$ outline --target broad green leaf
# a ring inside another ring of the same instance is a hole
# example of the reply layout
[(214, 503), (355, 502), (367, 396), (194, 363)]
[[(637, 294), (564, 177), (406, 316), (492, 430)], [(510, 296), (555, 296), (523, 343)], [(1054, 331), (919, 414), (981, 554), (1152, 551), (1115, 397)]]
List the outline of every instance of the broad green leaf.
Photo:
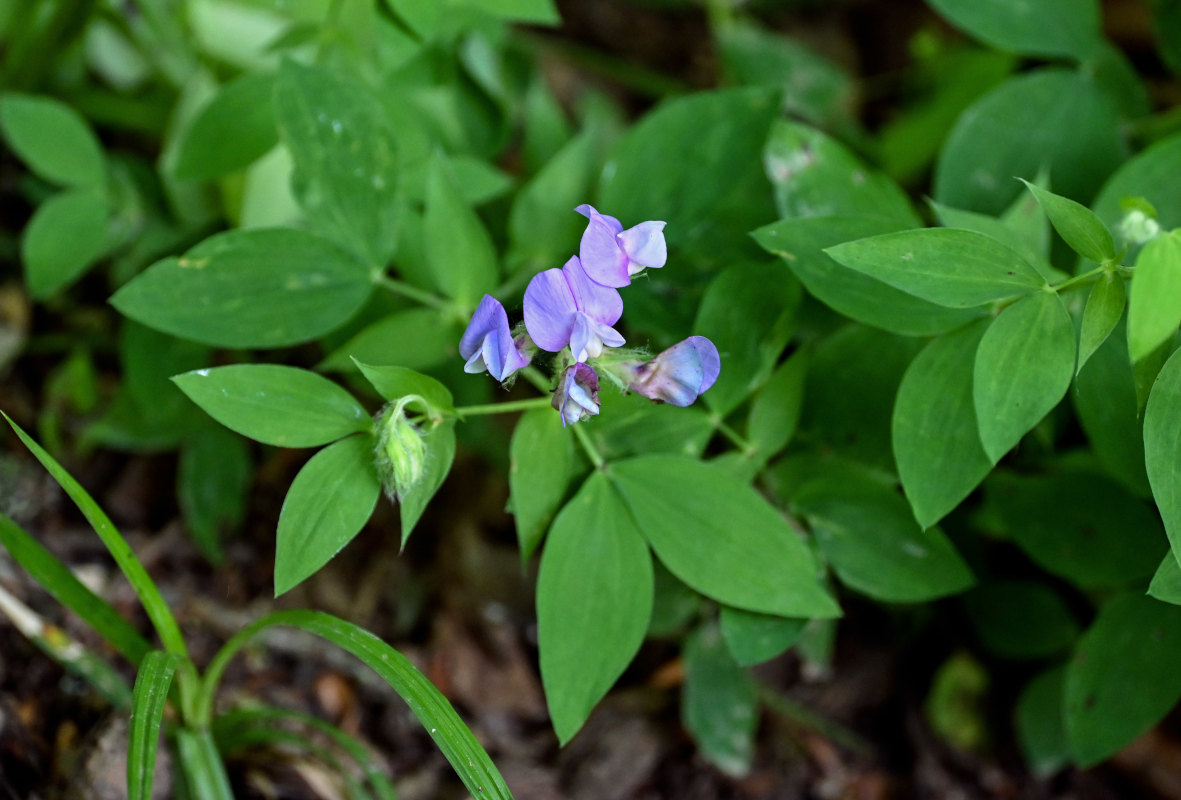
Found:
[(514, 517), (522, 560), (527, 561), (539, 544), (565, 495), (574, 465), (574, 451), (570, 433), (562, 426), (560, 416), (549, 409), (535, 409), (525, 413), (518, 421), (511, 438), (509, 471), (510, 503)]
[(1128, 300), (1128, 345), (1132, 362), (1140, 361), (1174, 336), (1181, 321), (1181, 231), (1162, 235), (1144, 245), (1136, 260)]
[(684, 650), (685, 679), (681, 701), (681, 717), (704, 757), (726, 775), (737, 778), (749, 774), (754, 750), (754, 736), (759, 720), (758, 689), (754, 680), (731, 656), (716, 625), (710, 624), (700, 629), (687, 639)]
[(651, 618), (646, 635), (650, 637), (662, 638), (681, 637), (685, 629), (701, 612), (704, 598), (670, 573), (666, 567), (658, 560), (653, 560), (654, 594)]
[(317, 370), (356, 371), (354, 360), (370, 364), (391, 361), (407, 368), (417, 370), (430, 369), (458, 356), (458, 345), (462, 332), (455, 324), (442, 318), (438, 310), (425, 308), (414, 308), (393, 313), (367, 326), (333, 351), (317, 366)]
[(44, 449), (1, 410), (1, 414), (21, 440), (70, 498), (86, 518), (133, 588), (167, 651), (188, 658), (187, 648), (176, 621), (158, 589), (123, 537), (105, 513), (76, 480)]
[(1096, 282), (1090, 292), (1084, 309), (1079, 337), (1079, 355), (1077, 368), (1080, 372), (1090, 357), (1107, 339), (1122, 317), (1126, 306), (1126, 290), (1123, 278), (1113, 272), (1105, 272)]
[(279, 141), (273, 98), (275, 82), (274, 75), (262, 73), (246, 73), (222, 87), (197, 114), (177, 141), (173, 172), (179, 180), (208, 180), (246, 167), (261, 157)]
[(876, 216), (857, 217), (805, 217), (783, 220), (755, 230), (751, 235), (760, 246), (783, 259), (808, 292), (836, 311), (857, 321), (896, 333), (919, 336), (934, 335), (957, 327), (977, 315), (975, 310), (950, 309), (918, 298), (859, 272), (842, 268), (824, 252), (824, 248), (857, 239), (896, 231), (903, 227), (898, 221)]
[(622, 397), (613, 397), (596, 418), (594, 425), (589, 427), (589, 434), (597, 449), (609, 460), (616, 460), (630, 456), (663, 452), (700, 456), (715, 431), (707, 412), (698, 407), (680, 408), (650, 401), (636, 394), (629, 394)]
[(1112, 755), (1162, 719), (1181, 697), (1181, 670), (1176, 669), (1181, 657), (1181, 609), (1138, 594), (1116, 595), (1104, 605), (1092, 626), (1083, 636), (1067, 669), (1065, 692), (1066, 729), (1074, 759), (1082, 768), (1090, 767)]
[(966, 611), (982, 644), (992, 653), (1008, 659), (1039, 659), (1055, 656), (1071, 646), (1081, 630), (1063, 598), (1046, 584), (1029, 581), (1002, 580), (985, 583), (964, 595)]
[(462, 306), (474, 309), (484, 293), (494, 290), (498, 280), (498, 264), (496, 251), (491, 238), (479, 217), (464, 200), (449, 173), (449, 168), (443, 156), (436, 155), (428, 175), (423, 228), (425, 253), (439, 288)]
[(784, 448), (795, 433), (801, 414), (804, 399), (805, 381), (808, 370), (807, 354), (803, 351), (797, 351), (773, 372), (752, 403), (747, 425), (747, 437), (749, 442), (766, 457), (770, 457)]
[(1067, 278), (1065, 274), (1054, 269), (1046, 259), (1046, 251), (1038, 248), (1037, 244), (1028, 237), (1025, 231), (1015, 228), (1003, 219), (975, 212), (952, 208), (933, 201), (928, 201), (940, 225), (949, 228), (958, 228), (977, 232), (994, 239), (1012, 250), (1033, 267), (1048, 281), (1053, 282)]
[(398, 17), (406, 22), (419, 36), (429, 39), (451, 30), (457, 22), (467, 20), (472, 12), (479, 12), (498, 18), (511, 21), (541, 25), (555, 25), (561, 20), (553, 0), (392, 0), (391, 5)]
[(577, 245), (588, 221), (573, 210), (589, 195), (596, 144), (589, 134), (583, 133), (566, 143), (518, 193), (513, 202), (508, 222), (512, 268), (531, 273), (562, 264)]
[(161, 730), (170, 684), (181, 659), (175, 654), (153, 649), (141, 662), (133, 691), (133, 702), (129, 726), (129, 740), (127, 758), (127, 788), (129, 800), (149, 800), (152, 796), (155, 763)]
[(982, 321), (931, 341), (910, 364), (899, 386), (892, 419), (892, 443), (898, 474), (917, 521), (924, 528), (931, 526), (959, 504), (987, 475), (993, 465), (981, 445), (972, 393), (972, 376), (975, 353), (986, 326)]
[(1157, 213), (1157, 220), (1165, 231), (1181, 226), (1181, 185), (1171, 177), (1181, 168), (1181, 132), (1161, 140), (1126, 161), (1105, 183), (1092, 205), (1098, 217), (1114, 231), (1125, 214), (1121, 204), (1126, 197), (1143, 197), (1151, 204)]
[(1115, 103), (1084, 73), (1048, 67), (1011, 78), (981, 98), (959, 117), (940, 153), (934, 176), (934, 198), (945, 205), (992, 214), (998, 213), (1022, 190), (1014, 176), (1031, 178), (1044, 168), (1053, 176), (1056, 191), (1064, 196), (1084, 200), (1090, 198), (1110, 173), (1127, 156)]
[(1128, 358), (1124, 325), (1117, 325), (1113, 332), (1079, 371), (1072, 396), (1078, 419), (1094, 452), (1108, 473), (1132, 492), (1147, 497), (1151, 492), (1145, 469), (1144, 442), (1133, 371)]
[(869, 169), (843, 145), (822, 132), (800, 123), (779, 120), (773, 126), (763, 154), (764, 167), (775, 192), (776, 207), (781, 218), (810, 217), (877, 217), (896, 221), (899, 228), (913, 228), (922, 224), (903, 191), (887, 176)]
[(241, 348), (273, 348), (312, 340), (342, 325), (363, 305), (373, 289), (367, 269), (353, 255), (328, 240), (314, 234), (294, 229), (256, 229), (230, 231), (212, 236), (179, 257), (169, 257), (157, 262), (116, 292), (110, 301), (120, 312), (144, 324), (173, 335), (220, 347)]
[(1154, 0), (1148, 4), (1153, 10), (1153, 27), (1155, 31), (1158, 49), (1162, 58), (1174, 74), (1181, 74), (1181, 4), (1174, 0)]
[(51, 197), (38, 207), (22, 233), (21, 256), (24, 265), (25, 281), (31, 296), (35, 299), (43, 300), (68, 287), (101, 257), (107, 249), (109, 204), (103, 193), (93, 187), (81, 187), (64, 191)]
[(1070, 199), (1050, 192), (1028, 181), (1022, 180), (1044, 210), (1049, 220), (1063, 240), (1080, 256), (1101, 263), (1115, 258), (1116, 253), (1114, 242), (1110, 232), (1100, 219), (1088, 208)]
[(6, 515), (0, 513), (0, 543), (12, 558), (28, 572), (32, 578), (57, 600), (76, 614), (96, 631), (100, 636), (133, 664), (137, 666), (152, 648), (148, 641), (107, 602), (81, 583), (70, 569)]
[(917, 297), (951, 308), (967, 308), (1025, 295), (1045, 285), (1045, 279), (1015, 252), (992, 238), (972, 231), (946, 228), (920, 228), (875, 236), (827, 248), (824, 252), (840, 264), (870, 276)]
[(1051, 292), (1037, 292), (1004, 309), (990, 325), (979, 343), (974, 361), (973, 396), (981, 441), (988, 456), (995, 464), (1007, 452), (1065, 396), (1075, 371), (1075, 336), (1073, 323), (1060, 297)]
[(340, 440), (319, 451), (302, 467), (289, 488), (279, 516), (274, 573), (275, 597), (283, 594), (320, 569), (356, 535), (370, 518), (382, 489), (374, 468), (373, 438), (368, 435), (355, 435)]
[(808, 620), (759, 613), (723, 605), (720, 612), (721, 631), (727, 647), (734, 660), (741, 666), (749, 666), (763, 662), (780, 655), (793, 645), (802, 634)]
[(1038, 675), (1025, 686), (1018, 700), (1015, 715), (1015, 724), (1018, 743), (1031, 771), (1040, 778), (1049, 778), (1069, 763), (1071, 754), (1064, 723), (1064, 698), (1066, 671), (1065, 666), (1057, 666)]
[(624, 502), (605, 475), (596, 471), (556, 518), (542, 555), (537, 587), (538, 643), (543, 683), (552, 722), (560, 743), (564, 745), (579, 731), (594, 706), (612, 686), (636, 654), (647, 630), (653, 599), (653, 577), (651, 556)]
[(792, 509), (807, 520), (819, 549), (843, 583), (878, 600), (889, 602), (920, 602), (963, 591), (974, 583), (973, 575), (944, 534), (937, 526), (920, 529), (903, 499), (897, 492), (868, 479), (845, 475), (838, 479), (818, 477), (793, 494)]
[(294, 367), (266, 364), (239, 364), (194, 371), (175, 376), (173, 380), (189, 398), (216, 420), (232, 430), (262, 443), (291, 448), (320, 446), (351, 434), (372, 430), (372, 418), (345, 389), (316, 373)]
[(511, 800), (512, 795), (491, 760), (443, 694), (402, 654), (376, 636), (354, 624), (322, 612), (306, 610), (287, 610), (274, 613), (243, 628), (216, 654), (205, 673), (196, 717), (206, 720), (211, 719), (213, 696), (228, 663), (239, 650), (261, 632), (275, 626), (289, 626), (315, 634), (355, 656), (387, 682), (408, 705), (473, 796), (482, 800)]
[(720, 602), (748, 610), (794, 617), (839, 617), (840, 607), (821, 585), (814, 559), (804, 543), (785, 521), (782, 515), (752, 488), (693, 458), (652, 454), (612, 464), (608, 475), (627, 502), (639, 529), (667, 568), (692, 588)]
[(0, 96), (0, 131), (13, 151), (34, 173), (51, 182), (69, 186), (99, 186), (106, 181), (106, 159), (99, 142), (86, 120), (73, 108), (53, 98), (7, 92)]
[(426, 449), (426, 467), (421, 480), (404, 496), (400, 498), (399, 506), (401, 525), (401, 544), (403, 548), (427, 505), (448, 475), (454, 458), (456, 446), (455, 429), (455, 418), (450, 418), (428, 430), (424, 438)]
[(718, 275), (708, 286), (700, 304), (693, 330), (697, 334), (708, 337), (717, 347), (721, 358), (721, 370), (716, 383), (702, 398), (711, 409), (724, 416), (734, 409), (752, 392), (765, 382), (795, 328), (795, 316), (802, 294), (799, 285), (782, 262), (737, 264)]
[(220, 565), (222, 558), (221, 538), (226, 529), (236, 528), (244, 518), (248, 493), (252, 479), (253, 465), (243, 439), (220, 426), (211, 424), (182, 444), (178, 464), (177, 492), (179, 504), (190, 535), (204, 556), (216, 565)]
[(1151, 391), (1162, 369), (1177, 347), (1177, 338), (1169, 337), (1142, 359), (1135, 361), (1132, 365), (1133, 380), (1136, 398), (1136, 414), (1142, 414), (1145, 409)]
[(431, 377), (402, 366), (367, 364), (355, 359), (357, 366), (379, 395), (388, 401), (394, 401), (407, 395), (419, 395), (432, 407), (432, 414), (438, 414), (454, 411), (451, 392), (439, 381)]
[(994, 48), (1024, 55), (1043, 56), (1070, 56), (1081, 60), (1090, 56), (1102, 40), (1099, 3), (1094, 0), (1040, 0), (1035, 5), (1019, 0), (931, 0), (930, 4), (946, 19), (957, 27)]
[(276, 79), (274, 100), (280, 131), (295, 163), (293, 187), (311, 225), (360, 256), (368, 267), (383, 267), (392, 255), (401, 204), (394, 133), (384, 113), (382, 102), (359, 81), (322, 67), (305, 66), (284, 60)]
[(1119, 588), (1149, 578), (1167, 546), (1159, 520), (1150, 507), (1110, 479), (1099, 474), (1071, 469), (1044, 475), (1015, 475), (1002, 471), (990, 477), (986, 486), (988, 499), (1003, 522), (1007, 534), (1042, 568), (1085, 589)]
[(1171, 544), (1175, 553), (1181, 553), (1181, 355), (1174, 353), (1162, 368), (1149, 396), (1144, 416), (1143, 434), (1145, 461), (1149, 483)]
[(1181, 567), (1174, 553), (1170, 550), (1164, 557), (1149, 586), (1148, 594), (1159, 600), (1181, 606)]

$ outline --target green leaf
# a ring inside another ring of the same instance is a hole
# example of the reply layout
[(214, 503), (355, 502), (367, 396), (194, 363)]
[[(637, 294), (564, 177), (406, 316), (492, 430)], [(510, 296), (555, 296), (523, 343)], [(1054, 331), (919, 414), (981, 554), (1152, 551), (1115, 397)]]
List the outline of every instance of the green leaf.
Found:
[(1181, 321), (1181, 231), (1160, 236), (1144, 245), (1137, 257), (1128, 299), (1128, 346), (1132, 361), (1140, 361), (1174, 336)]
[(125, 540), (104, 512), (75, 479), (46, 451), (30, 437), (6, 414), (0, 413), (17, 435), (81, 511), (130, 583), (167, 651), (187, 658), (187, 648), (176, 621), (156, 586)]
[(1103, 606), (1091, 628), (1084, 634), (1067, 669), (1065, 695), (1066, 729), (1074, 759), (1083, 769), (1092, 766), (1112, 755), (1162, 719), (1181, 697), (1181, 672), (1176, 666), (1181, 658), (1181, 609), (1137, 594), (1116, 595)]
[(173, 172), (178, 179), (186, 181), (210, 179), (247, 167), (279, 142), (273, 98), (275, 83), (274, 75), (263, 73), (246, 73), (222, 87), (191, 121), (177, 142)]
[(204, 556), (217, 566), (222, 560), (221, 536), (227, 528), (231, 529), (240, 525), (245, 515), (247, 496), (253, 476), (253, 465), (243, 439), (222, 427), (211, 424), (182, 444), (179, 456), (177, 486), (178, 499), (189, 533)]
[(974, 362), (973, 395), (981, 441), (988, 456), (995, 463), (1007, 452), (1065, 396), (1075, 371), (1075, 336), (1073, 323), (1060, 297), (1054, 293), (1040, 292), (1024, 298), (1003, 310), (989, 326), (978, 346)]
[(1039, 778), (1047, 779), (1069, 763), (1071, 754), (1064, 724), (1064, 698), (1066, 671), (1065, 666), (1057, 666), (1038, 675), (1025, 686), (1017, 702), (1015, 717), (1017, 739), (1030, 770)]
[(103, 255), (107, 248), (108, 220), (110, 213), (108, 201), (102, 192), (92, 187), (81, 187), (64, 191), (52, 196), (37, 208), (22, 234), (21, 253), (28, 290), (34, 299), (43, 300), (66, 288), (79, 278)]
[(1080, 631), (1079, 626), (1062, 597), (1047, 585), (1030, 581), (1002, 581), (987, 582), (964, 595), (966, 610), (980, 640), (989, 651), (1007, 659), (1040, 659), (1054, 656), (1072, 646)]
[(802, 634), (808, 620), (759, 613), (724, 605), (720, 609), (721, 631), (730, 654), (740, 666), (749, 666), (763, 662), (780, 655), (793, 645)]
[(1043, 0), (1035, 5), (1015, 0), (931, 0), (931, 5), (949, 22), (987, 44), (999, 50), (1034, 56), (1068, 56), (1084, 59), (1091, 55), (1102, 40), (1099, 5), (1095, 0)]
[(204, 800), (234, 800), (234, 796), (225, 767), (210, 731), (179, 727), (173, 732), (176, 739), (179, 766), (188, 792), (187, 796)]
[(211, 345), (234, 348), (270, 348), (310, 341), (340, 326), (363, 305), (373, 289), (367, 270), (354, 256), (321, 236), (294, 229), (254, 229), (230, 231), (212, 236), (179, 257), (169, 257), (157, 262), (116, 292), (110, 302), (123, 314), (158, 330)]
[(1181, 567), (1174, 553), (1170, 550), (1164, 557), (1149, 586), (1148, 594), (1159, 600), (1181, 606)]
[(303, 466), (290, 486), (279, 516), (274, 574), (275, 596), (283, 594), (320, 569), (356, 535), (370, 518), (382, 489), (374, 468), (373, 439), (367, 435), (357, 435), (342, 439), (322, 449)]
[(449, 167), (442, 154), (436, 154), (428, 175), (423, 227), (425, 253), (439, 288), (463, 307), (474, 308), (483, 294), (495, 289), (499, 275), (497, 256), (491, 237), (478, 216), (464, 200), (449, 172)]
[(1099, 218), (1112, 229), (1116, 229), (1125, 214), (1121, 201), (1129, 197), (1144, 197), (1157, 211), (1157, 220), (1165, 231), (1181, 225), (1181, 187), (1172, 177), (1181, 167), (1181, 132), (1163, 139), (1124, 162), (1103, 186), (1092, 206)]
[(986, 495), (1002, 521), (1009, 536), (1041, 567), (1085, 589), (1112, 589), (1133, 584), (1151, 575), (1167, 545), (1158, 518), (1147, 505), (1106, 476), (1079, 470), (1066, 470), (1046, 475), (1015, 475), (1001, 471), (989, 478)]
[(538, 640), (542, 677), (550, 715), (560, 743), (564, 745), (577, 733), (592, 710), (633, 659), (647, 631), (653, 600), (653, 573), (650, 553), (627, 507), (604, 474), (595, 471), (555, 520), (542, 556), (537, 587)]
[(510, 252), (516, 268), (528, 273), (561, 264), (576, 245), (586, 225), (586, 219), (572, 210), (589, 196), (596, 144), (589, 134), (583, 133), (566, 143), (516, 195), (509, 215), (508, 232), (511, 245)]
[(731, 656), (716, 625), (704, 626), (686, 640), (684, 651), (685, 677), (681, 702), (681, 717), (704, 757), (726, 775), (739, 779), (749, 773), (754, 752), (754, 736), (758, 723), (758, 689), (753, 679)]
[(795, 329), (795, 316), (802, 294), (798, 284), (781, 262), (737, 264), (720, 273), (708, 286), (700, 304), (693, 331), (712, 340), (721, 354), (721, 371), (715, 384), (703, 397), (712, 410), (725, 416), (766, 380)]
[(908, 335), (933, 335), (958, 327), (978, 314), (975, 310), (950, 309), (920, 299), (862, 273), (841, 268), (823, 249), (853, 240), (896, 231), (903, 226), (895, 220), (872, 216), (858, 217), (806, 217), (784, 220), (755, 230), (751, 234), (760, 246), (783, 259), (808, 292), (839, 313), (863, 323), (896, 333)]
[(1031, 178), (1044, 168), (1054, 177), (1055, 187), (1061, 195), (1084, 200), (1092, 196), (1108, 175), (1127, 157), (1115, 102), (1083, 73), (1048, 67), (1011, 78), (979, 99), (959, 117), (940, 153), (934, 175), (934, 196), (941, 204), (991, 214), (999, 213), (1021, 190), (1014, 176)]
[(481, 800), (511, 800), (512, 795), (487, 754), (444, 696), (406, 657), (374, 635), (354, 624), (322, 612), (303, 610), (288, 610), (274, 613), (243, 628), (217, 653), (206, 671), (200, 699), (201, 706), (196, 717), (207, 719), (212, 716), (213, 695), (228, 663), (239, 650), (260, 632), (275, 626), (289, 626), (313, 633), (355, 656), (385, 680), (403, 699), (440, 749), (471, 794)]
[(454, 458), (456, 446), (455, 437), (455, 418), (450, 418), (429, 430), (424, 438), (426, 449), (426, 465), (424, 474), (418, 483), (400, 499), (401, 543), (403, 548), (425, 508), (449, 473)]
[(458, 343), (462, 333), (452, 321), (443, 318), (437, 309), (414, 308), (393, 313), (367, 326), (333, 351), (317, 366), (317, 370), (356, 371), (354, 360), (371, 364), (389, 360), (413, 370), (430, 369), (458, 356)]
[(910, 364), (899, 386), (892, 419), (892, 443), (898, 474), (917, 521), (924, 528), (931, 526), (959, 504), (983, 479), (991, 469), (992, 463), (981, 444), (972, 394), (972, 377), (974, 354), (987, 325), (982, 321), (931, 341)]
[(1100, 219), (1088, 208), (1070, 199), (1053, 193), (1022, 179), (1026, 186), (1036, 198), (1059, 235), (1080, 256), (1101, 263), (1114, 259), (1116, 255), (1115, 245), (1110, 232)]
[(839, 606), (821, 585), (814, 559), (803, 541), (788, 525), (781, 514), (749, 486), (693, 458), (652, 454), (612, 464), (609, 474), (631, 510), (640, 531), (672, 573), (695, 590), (722, 603), (753, 611), (796, 617), (839, 617)]
[(752, 403), (747, 425), (747, 439), (764, 457), (769, 458), (784, 448), (795, 433), (801, 414), (803, 404), (805, 379), (809, 368), (805, 351), (797, 351), (774, 371)]
[(525, 413), (516, 424), (510, 444), (510, 466), (509, 470), (510, 504), (514, 516), (522, 562), (527, 561), (541, 541), (565, 494), (574, 466), (574, 451), (570, 433), (562, 426), (560, 416), (549, 409), (535, 409)]
[(965, 308), (982, 305), (1027, 294), (1045, 285), (1045, 279), (1015, 252), (992, 238), (972, 231), (944, 228), (922, 228), (874, 236), (827, 248), (824, 252), (840, 264), (875, 278), (919, 298), (951, 308)]
[(0, 95), (0, 129), (12, 150), (34, 173), (51, 182), (68, 186), (100, 186), (106, 181), (106, 159), (99, 142), (86, 120), (70, 106), (52, 98), (9, 92)]
[[(1039, 247), (1040, 243), (1032, 240), (1027, 231), (1019, 229), (1004, 219), (975, 212), (952, 208), (933, 201), (928, 201), (940, 224), (945, 227), (963, 229), (977, 232), (994, 239), (1012, 250), (1033, 267), (1050, 283), (1067, 278), (1065, 274), (1054, 269), (1046, 259), (1047, 255), (1046, 249)], [(1037, 208), (1036, 202), (1031, 203)]]
[(274, 101), (279, 127), (296, 167), (292, 185), (311, 225), (360, 256), (368, 267), (383, 267), (393, 254), (402, 202), (399, 190), (395, 137), (380, 100), (359, 81), (322, 67), (304, 66), (286, 59), (280, 68), (275, 85)]
[(650, 401), (636, 394), (629, 394), (622, 397), (614, 397), (603, 408), (594, 425), (589, 427), (590, 436), (596, 448), (609, 460), (617, 460), (630, 456), (664, 452), (695, 456), (701, 455), (714, 432), (708, 413), (697, 407), (680, 408)]
[(394, 401), (408, 395), (419, 395), (432, 407), (432, 414), (450, 413), (454, 411), (452, 395), (445, 385), (433, 378), (402, 366), (386, 365), (373, 365), (354, 360), (357, 366), (379, 395), (389, 401)]
[(127, 758), (127, 787), (129, 800), (147, 800), (152, 797), (154, 771), (162, 721), (172, 680), (180, 661), (176, 654), (153, 650), (141, 662), (134, 687)]
[(1170, 542), (1175, 552), (1181, 552), (1181, 355), (1174, 353), (1162, 368), (1149, 396), (1144, 416), (1143, 436), (1146, 468), (1149, 482)]
[(320, 375), (300, 368), (266, 364), (239, 364), (194, 371), (174, 376), (173, 380), (186, 395), (217, 421), (234, 431), (262, 443), (291, 448), (312, 447), (330, 443), (347, 435), (372, 430), (372, 418), (345, 389)]
[(1126, 305), (1126, 292), (1124, 279), (1113, 272), (1105, 272), (1096, 282), (1089, 294), (1084, 309), (1079, 337), (1079, 356), (1077, 369), (1080, 373), (1087, 361), (1106, 340), (1121, 319)]
[(919, 528), (904, 501), (897, 492), (870, 479), (846, 474), (838, 478), (818, 477), (799, 489), (792, 497), (792, 509), (807, 520), (819, 549), (843, 583), (878, 600), (889, 602), (920, 602), (963, 591), (974, 583), (973, 575), (939, 527)]
[(105, 640), (134, 665), (138, 665), (152, 648), (148, 641), (108, 603), (80, 582), (70, 569), (6, 515), (0, 513), (0, 544), (8, 551), (9, 555), (27, 571), (31, 577), (57, 600), (75, 613)]

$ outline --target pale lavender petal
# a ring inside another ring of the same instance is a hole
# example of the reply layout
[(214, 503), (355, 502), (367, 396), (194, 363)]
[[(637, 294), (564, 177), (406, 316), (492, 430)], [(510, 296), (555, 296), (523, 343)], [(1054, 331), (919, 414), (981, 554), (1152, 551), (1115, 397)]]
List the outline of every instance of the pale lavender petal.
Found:
[(631, 275), (645, 268), (662, 268), (667, 260), (667, 248), (663, 230), (666, 223), (661, 221), (648, 221), (633, 227), (619, 234), (618, 239), (630, 261), (628, 269)]
[(492, 296), (485, 294), (473, 315), (471, 320), (461, 339), (459, 348), (461, 356), (466, 359), (470, 359), (481, 351), (483, 340), (489, 332), (502, 329), (507, 333), (509, 329), (507, 315), (502, 305)]
[(593, 322), (583, 313), (576, 314), (569, 342), (571, 352), (577, 362), (583, 362), (592, 357), (597, 357), (601, 351), (601, 344), (598, 348), (598, 352), (591, 352), (597, 342), (591, 342), (594, 337), (591, 326)]
[(563, 425), (573, 424), (589, 416), (598, 414), (600, 409), (598, 394), (599, 386), (597, 375), (593, 369), (586, 364), (578, 363), (570, 367), (563, 373), (551, 402), (553, 406), (561, 415)]
[(591, 280), (604, 286), (616, 288), (629, 285), (628, 265), (629, 261), (616, 236), (616, 232), (602, 215), (593, 212), (581, 239), (579, 254), (582, 266)]
[(593, 328), (594, 333), (603, 346), (610, 347), (621, 347), (626, 341), (622, 335), (612, 327), (595, 321)]
[(502, 373), (495, 376), (502, 382), (515, 372), (531, 363), (531, 356), (521, 351), (520, 347), (510, 334), (499, 342), (501, 353)]
[(613, 233), (618, 234), (622, 231), (622, 226), (619, 220), (613, 216), (600, 214), (594, 207), (587, 204), (582, 204), (574, 210), (589, 219), (593, 219), (597, 216), (606, 222), (611, 229)]
[(691, 344), (697, 351), (702, 363), (703, 373), (701, 384), (698, 388), (698, 393), (702, 394), (712, 387), (720, 373), (720, 358), (717, 348), (708, 338), (700, 336), (692, 336), (683, 341)]
[(559, 352), (568, 344), (574, 323), (574, 317), (577, 310), (574, 298), (562, 270), (554, 268), (539, 273), (530, 281), (524, 296), (524, 317), (526, 328), (531, 338), (540, 348), (552, 352)]
[(659, 354), (650, 362), (633, 366), (633, 376), (628, 388), (644, 396), (657, 401), (684, 407), (692, 404), (698, 396), (712, 386), (720, 371), (720, 360), (715, 346), (707, 338), (694, 336), (682, 341)]
[(490, 374), (498, 380), (503, 380), (504, 362), (498, 334), (494, 332), (485, 336), (482, 349), (483, 360)]
[(586, 273), (582, 263), (578, 257), (571, 257), (561, 270), (574, 300), (575, 306), (596, 321), (608, 325), (613, 325), (621, 317), (623, 310), (623, 303), (621, 295), (616, 289), (600, 284), (593, 280)]

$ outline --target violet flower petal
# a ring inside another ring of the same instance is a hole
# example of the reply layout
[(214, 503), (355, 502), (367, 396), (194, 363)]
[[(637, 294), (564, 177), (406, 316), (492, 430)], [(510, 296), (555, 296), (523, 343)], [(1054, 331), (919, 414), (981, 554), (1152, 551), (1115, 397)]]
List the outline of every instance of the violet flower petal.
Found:
[(619, 243), (616, 231), (611, 227), (603, 216), (592, 211), (590, 220), (580, 242), (579, 256), (583, 267), (590, 279), (603, 286), (617, 288), (630, 285), (630, 278), (628, 272), (629, 259)]
[(568, 283), (561, 269), (554, 268), (539, 273), (533, 277), (526, 290), (523, 303), (525, 324), (530, 337), (540, 348), (552, 352), (559, 352), (569, 343), (577, 307)]
[(594, 369), (583, 363), (578, 363), (569, 367), (563, 374), (555, 391), (551, 404), (561, 415), (563, 426), (576, 423), (589, 416), (598, 415), (600, 408), (598, 393), (599, 387), (597, 374)]
[(598, 283), (589, 277), (578, 257), (571, 257), (562, 268), (562, 273), (567, 282), (577, 309), (584, 312), (597, 322), (610, 326), (619, 320), (623, 311), (622, 297), (617, 290)]
[(716, 348), (710, 340), (704, 337), (694, 336), (676, 344), (656, 356), (652, 361), (635, 366), (629, 386), (631, 390), (651, 399), (682, 407), (690, 405), (715, 382), (720, 372), (720, 359)]
[(489, 295), (484, 295), (461, 339), (460, 353), (466, 360), (464, 371), (475, 374), (486, 370), (502, 383), (513, 373), (530, 362), (530, 358), (521, 352), (510, 331), (507, 315), (502, 305)]
[(611, 229), (614, 234), (618, 234), (622, 232), (622, 225), (618, 219), (609, 215), (600, 214), (594, 207), (587, 204), (583, 204), (574, 209), (576, 212), (592, 220), (596, 216), (600, 217)]
[(646, 268), (662, 268), (667, 260), (667, 247), (663, 231), (666, 223), (662, 221), (646, 221), (617, 235), (617, 239), (629, 260), (628, 269), (629, 276), (634, 275)]

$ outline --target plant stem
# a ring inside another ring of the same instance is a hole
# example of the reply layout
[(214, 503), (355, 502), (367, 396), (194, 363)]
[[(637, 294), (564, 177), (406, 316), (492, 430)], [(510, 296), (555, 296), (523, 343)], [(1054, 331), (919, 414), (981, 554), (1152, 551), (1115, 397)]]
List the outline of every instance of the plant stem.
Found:
[(715, 417), (712, 421), (715, 429), (721, 433), (734, 444), (747, 456), (752, 455), (757, 452), (757, 448), (740, 435), (720, 418)]
[(780, 715), (789, 721), (816, 732), (827, 739), (852, 751), (864, 755), (872, 752), (872, 746), (859, 735), (839, 724), (813, 711), (763, 684), (759, 684), (759, 695), (764, 704), (772, 711)]
[(536, 408), (545, 408), (551, 406), (551, 400), (547, 397), (532, 398), (498, 403), (465, 406), (456, 408), (455, 413), (461, 418), (472, 416), (530, 410)]
[(1048, 287), (1051, 291), (1058, 293), (1077, 284), (1096, 279), (1105, 271), (1112, 267), (1107, 264), (1103, 264), (1085, 273), (1075, 276), (1055, 285)]
[(375, 282), (380, 286), (395, 294), (397, 294), (425, 305), (449, 313), (453, 313), (457, 310), (453, 303), (430, 292), (419, 289), (406, 283), (382, 274), (375, 276)]
[(606, 465), (606, 461), (590, 439), (589, 435), (581, 425), (575, 423), (571, 426), (580, 444), (586, 452), (595, 469), (602, 470)]

